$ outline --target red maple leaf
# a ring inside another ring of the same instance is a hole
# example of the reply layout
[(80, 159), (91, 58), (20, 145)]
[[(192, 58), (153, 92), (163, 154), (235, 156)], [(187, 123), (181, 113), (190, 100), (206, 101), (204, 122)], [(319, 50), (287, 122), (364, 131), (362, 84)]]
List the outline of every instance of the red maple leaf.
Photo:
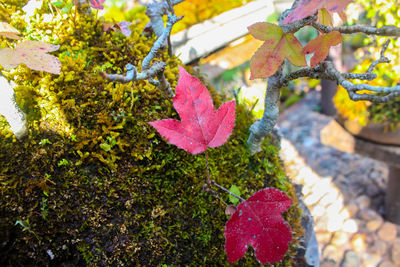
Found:
[(173, 119), (166, 119), (158, 121), (149, 122), (159, 133), (171, 143), (192, 154), (200, 153), (204, 151), (209, 147), (218, 147), (225, 143), (231, 133), (234, 126), (235, 116), (235, 101), (225, 102), (218, 110), (214, 110), (213, 101), (206, 87), (196, 78), (187, 73), (183, 67), (179, 66), (180, 75), (176, 89), (176, 95), (173, 100), (173, 106), (180, 115), (181, 121)]
[(263, 264), (267, 263), (273, 263), (282, 260), (288, 248), (288, 244), (292, 239), (291, 231), (289, 226), (280, 215), (290, 207), (292, 200), (283, 192), (274, 188), (266, 188), (257, 192), (246, 201), (239, 204), (235, 212), (225, 225), (225, 240), (226, 238), (225, 249), (229, 262), (232, 263), (241, 258), (245, 254), (249, 244), (254, 248), (255, 254), (258, 261)]

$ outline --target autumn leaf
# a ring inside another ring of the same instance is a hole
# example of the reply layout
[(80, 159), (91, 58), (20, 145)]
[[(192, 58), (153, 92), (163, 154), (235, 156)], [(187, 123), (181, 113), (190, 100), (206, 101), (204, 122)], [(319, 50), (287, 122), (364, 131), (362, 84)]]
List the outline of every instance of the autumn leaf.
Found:
[(300, 0), (297, 5), (296, 8), (291, 11), (288, 16), (284, 19), (283, 23), (288, 24), (314, 14), (320, 9), (324, 8), (331, 13), (335, 12), (340, 14), (347, 6), (352, 0), (334, 0), (336, 1), (330, 0)]
[(129, 30), (129, 25), (133, 24), (132, 23), (125, 21), (123, 21), (118, 23), (107, 21), (106, 21), (102, 23), (103, 31), (104, 32), (111, 32), (111, 31), (115, 32), (119, 31), (127, 37), (129, 37), (131, 34), (132, 33), (130, 29)]
[(344, 10), (352, 0), (334, 0), (336, 1), (329, 0), (325, 0), (325, 4), (324, 6), (329, 12), (342, 13)]
[(166, 119), (158, 121), (149, 122), (159, 133), (171, 143), (192, 154), (200, 153), (204, 151), (209, 147), (218, 147), (225, 143), (231, 133), (234, 126), (235, 116), (235, 101), (226, 102), (217, 110), (214, 109), (212, 99), (206, 87), (196, 78), (187, 73), (185, 69), (180, 66), (179, 69), (180, 76), (176, 88), (176, 95), (173, 100), (173, 105), (180, 116), (181, 121), (173, 119)]
[(250, 79), (261, 78), (266, 78), (274, 74), (282, 64), (285, 58), (289, 60), (293, 65), (300, 66), (307, 66), (303, 52), (301, 43), (298, 40), (292, 33), (284, 33), (280, 27), (274, 24), (265, 22), (259, 22), (248, 27), (249, 32), (252, 34), (254, 38), (265, 41), (263, 45), (258, 49), (251, 59), (250, 64), (251, 75)]
[(104, 9), (103, 2), (104, 4), (105, 0), (89, 0), (90, 2), (90, 6), (95, 9), (100, 9), (100, 10)]
[(229, 262), (232, 263), (243, 257), (250, 244), (254, 249), (256, 258), (261, 264), (272, 263), (282, 260), (288, 248), (288, 244), (292, 239), (291, 231), (289, 226), (280, 215), (290, 207), (292, 200), (283, 192), (274, 188), (266, 188), (257, 192), (246, 201), (238, 205), (235, 212), (225, 225), (225, 249)]
[(326, 8), (323, 8), (318, 11), (318, 22), (322, 24), (323, 25), (328, 26), (332, 26), (333, 24), (333, 20), (331, 14), (328, 12)]
[(11, 39), (20, 39), (20, 37), (18, 36), (20, 33), (19, 31), (9, 24), (5, 22), (0, 22), (0, 35), (4, 36)]
[(313, 57), (311, 59), (311, 67), (313, 67), (320, 63), (322, 61), (328, 56), (330, 47), (333, 46), (337, 45), (341, 43), (343, 39), (342, 35), (337, 31), (333, 31), (326, 34), (322, 34), (318, 36), (309, 42), (303, 49), (305, 54), (309, 54), (314, 53)]
[(129, 25), (133, 24), (131, 23), (126, 21), (122, 21), (118, 23), (118, 25), (122, 33), (127, 37), (131, 36), (132, 33), (130, 29), (129, 30)]
[(47, 54), (47, 52), (55, 51), (59, 49), (59, 45), (54, 45), (38, 41), (27, 40), (17, 44), (15, 50), (10, 48), (6, 48), (0, 49), (0, 64), (7, 70), (17, 67), (19, 64), (24, 63), (28, 67), (33, 70), (44, 71), (55, 74), (60, 74), (61, 64), (57, 57)]

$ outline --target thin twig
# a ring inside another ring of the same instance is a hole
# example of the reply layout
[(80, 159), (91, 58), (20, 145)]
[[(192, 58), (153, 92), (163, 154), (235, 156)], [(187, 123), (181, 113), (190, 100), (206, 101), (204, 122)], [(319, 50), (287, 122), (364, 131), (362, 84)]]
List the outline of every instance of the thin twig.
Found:
[(224, 191), (228, 193), (238, 199), (242, 202), (245, 202), (246, 200), (235, 194), (222, 186), (218, 184), (214, 181), (212, 179), (211, 184), (213, 186), (215, 186)]
[[(101, 72), (99, 73), (106, 79), (112, 81), (116, 81), (120, 82), (125, 83), (132, 81), (143, 80), (147, 80), (153, 85), (158, 87), (167, 94), (168, 97), (170, 98), (174, 97), (174, 93), (169, 83), (165, 78), (164, 71), (166, 67), (166, 63), (157, 61), (151, 66), (150, 63), (156, 56), (159, 50), (164, 47), (167, 39), (169, 38), (173, 25), (177, 22), (183, 18), (181, 17), (177, 17), (173, 10), (173, 5), (170, 0), (166, 2), (162, 2), (167, 4), (169, 9), (167, 24), (163, 30), (149, 52), (143, 60), (142, 65), (141, 72), (139, 73), (136, 67), (131, 64), (130, 63), (126, 65), (127, 72), (125, 75), (115, 74), (109, 74)], [(153, 3), (148, 6), (152, 7), (157, 6), (157, 3)], [(157, 77), (158, 81), (153, 78)]]
[(316, 21), (314, 21), (311, 25), (318, 30), (327, 33), (334, 31), (338, 31), (343, 34), (347, 34), (362, 33), (370, 35), (387, 36), (393, 36), (400, 37), (400, 28), (393, 25), (384, 26), (379, 28), (377, 27), (361, 25), (348, 26), (332, 27), (327, 26), (323, 25)]

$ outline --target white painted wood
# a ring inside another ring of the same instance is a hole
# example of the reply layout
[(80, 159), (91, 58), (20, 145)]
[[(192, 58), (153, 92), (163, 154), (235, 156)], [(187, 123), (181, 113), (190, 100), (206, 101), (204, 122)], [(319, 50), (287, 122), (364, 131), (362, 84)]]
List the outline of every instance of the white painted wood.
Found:
[(288, 0), (256, 0), (241, 7), (230, 10), (204, 22), (195, 25), (183, 31), (171, 36), (171, 41), (174, 52), (182, 61), (185, 64), (197, 59), (203, 57), (216, 50), (241, 37), (248, 34), (247, 27), (257, 22), (265, 21), (267, 17), (276, 11), (275, 4), (282, 6), (282, 4), (290, 7), (292, 1)]

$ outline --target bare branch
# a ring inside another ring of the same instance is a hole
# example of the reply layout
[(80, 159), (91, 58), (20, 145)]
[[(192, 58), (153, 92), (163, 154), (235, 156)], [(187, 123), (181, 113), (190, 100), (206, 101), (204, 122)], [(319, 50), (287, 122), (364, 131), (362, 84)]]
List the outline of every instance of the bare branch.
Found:
[[(336, 80), (334, 76), (329, 75), (324, 69), (322, 69), (320, 65), (315, 66), (317, 67), (311, 68), (301, 68), (298, 70), (281, 77), (281, 82), (283, 86), (287, 86), (287, 84), (291, 81), (299, 78), (306, 77), (314, 79), (335, 80)], [(365, 80), (370, 81), (378, 77), (375, 73), (341, 73), (340, 75), (345, 79), (354, 79)]]
[(155, 76), (159, 72), (164, 71), (165, 66), (158, 65), (154, 64), (152, 67), (141, 73), (137, 73), (136, 67), (129, 63), (129, 64), (126, 65), (127, 74), (126, 75), (114, 74), (110, 74), (104, 73), (100, 71), (99, 73), (106, 79), (110, 81), (115, 81), (123, 83), (127, 83), (133, 81), (142, 80), (146, 80), (151, 78)]
[(174, 24), (178, 21), (182, 19), (182, 17), (176, 17), (175, 15), (169, 14), (168, 15), (168, 19), (166, 28), (164, 29), (162, 33), (154, 44), (149, 53), (145, 58), (142, 63), (142, 71), (148, 69), (151, 61), (156, 55), (159, 49), (165, 47), (164, 43), (165, 45), (167, 39), (171, 32), (171, 30)]
[(315, 79), (318, 79), (333, 80), (328, 74), (324, 72), (320, 65), (316, 65), (318, 66), (311, 68), (306, 67), (285, 75), (286, 76), (281, 76), (281, 80), (280, 81), (283, 86), (286, 86), (290, 81), (303, 77), (307, 77)]
[[(389, 94), (384, 96), (380, 96), (368, 94), (360, 94), (350, 91), (348, 91), (350, 99), (354, 100), (352, 101), (357, 101), (366, 100), (377, 103), (383, 103), (388, 102), (393, 100), (397, 97), (400, 96), (400, 92), (393, 92)], [(400, 85), (399, 88), (400, 90)]]
[(283, 30), (286, 33), (299, 31), (298, 30), (301, 28), (312, 23), (317, 20), (317, 15), (311, 15), (313, 16), (309, 16), (300, 20), (294, 21), (293, 23), (289, 24), (280, 25)]
[[(177, 22), (183, 18), (181, 17), (177, 17), (174, 13), (173, 9), (173, 5), (170, 0), (166, 2), (157, 2), (148, 5), (163, 5), (164, 9), (173, 11), (167, 14), (168, 18), (166, 27), (163, 26), (163, 29), (161, 34), (153, 45), (147, 56), (143, 59), (142, 64), (142, 68), (140, 73), (138, 73), (136, 67), (129, 63), (125, 66), (127, 71), (126, 75), (114, 74), (109, 74), (101, 72), (100, 73), (104, 78), (111, 81), (115, 81), (125, 83), (132, 81), (143, 80), (148, 80), (152, 84), (158, 87), (166, 93), (170, 97), (174, 97), (173, 91), (169, 83), (165, 78), (164, 73), (166, 67), (166, 63), (156, 61), (151, 67), (150, 65), (151, 61), (155, 58), (158, 52), (161, 48), (165, 47), (166, 40), (169, 38), (173, 25)], [(153, 78), (157, 77), (158, 81)], [(164, 23), (162, 20), (161, 18), (161, 22)]]
[(390, 62), (389, 59), (384, 56), (384, 54), (386, 51), (389, 44), (390, 40), (388, 40), (383, 44), (381, 53), (380, 54), (381, 57), (377, 60), (373, 62), (370, 66), (367, 71), (367, 73), (371, 73), (376, 66), (381, 63), (388, 63)]
[[(185, 0), (176, 0), (171, 2), (171, 0), (166, 0), (168, 1), (155, 2), (148, 4), (146, 10), (146, 14), (150, 19), (150, 21), (148, 25), (146, 25), (146, 28), (152, 28), (157, 37), (159, 37), (163, 34), (164, 30), (164, 22), (162, 19), (163, 16), (168, 14), (168, 10), (170, 12), (172, 16), (175, 16), (174, 9), (173, 11), (173, 6), (180, 3), (184, 1)], [(166, 43), (164, 43), (165, 47)]]
[(377, 78), (377, 75), (374, 73), (342, 73), (342, 76), (346, 79), (355, 79), (371, 81)]
[(153, 66), (161, 65), (162, 71), (156, 73), (157, 78), (159, 82), (160, 83), (158, 87), (164, 91), (165, 91), (167, 95), (171, 98), (174, 97), (174, 93), (169, 83), (166, 79), (164, 74), (165, 66), (166, 68), (166, 63), (158, 61), (153, 64)]
[(268, 135), (272, 133), (275, 125), (277, 121), (279, 113), (279, 106), (280, 90), (282, 86), (281, 80), (282, 74), (282, 69), (280, 68), (274, 75), (268, 78), (267, 93), (266, 91), (264, 113), (262, 118), (251, 125), (250, 130), (250, 134), (247, 143), (251, 154), (254, 154), (262, 150), (261, 145), (262, 140)]
[(369, 26), (360, 25), (350, 26), (331, 27), (323, 25), (316, 21), (311, 24), (311, 25), (318, 30), (324, 32), (324, 33), (328, 33), (332, 31), (339, 31), (339, 32), (344, 34), (363, 33), (370, 35), (387, 36), (391, 36), (400, 37), (400, 28), (397, 27), (392, 25), (380, 27), (380, 28)]

